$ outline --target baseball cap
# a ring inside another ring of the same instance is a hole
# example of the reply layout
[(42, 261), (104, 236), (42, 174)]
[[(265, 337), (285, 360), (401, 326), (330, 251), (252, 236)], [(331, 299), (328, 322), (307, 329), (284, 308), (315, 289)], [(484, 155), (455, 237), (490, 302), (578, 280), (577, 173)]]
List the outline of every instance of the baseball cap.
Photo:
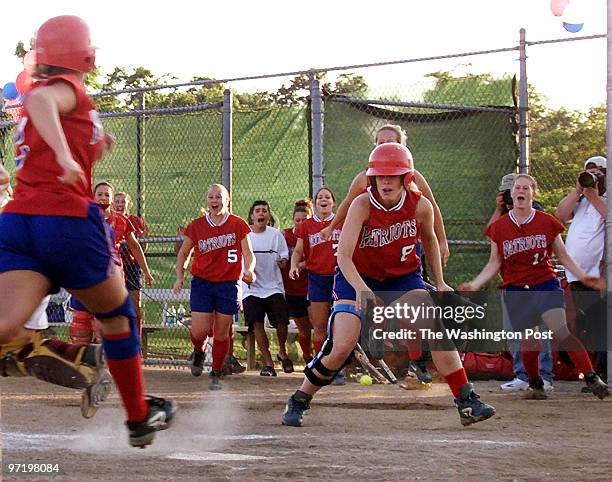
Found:
[(586, 170), (588, 165), (593, 163), (596, 167), (606, 169), (607, 161), (605, 157), (601, 156), (593, 156), (586, 160), (584, 165), (584, 169)]
[(511, 174), (504, 175), (499, 186), (498, 191), (504, 191), (512, 188), (512, 186), (517, 175), (516, 173), (509, 173)]

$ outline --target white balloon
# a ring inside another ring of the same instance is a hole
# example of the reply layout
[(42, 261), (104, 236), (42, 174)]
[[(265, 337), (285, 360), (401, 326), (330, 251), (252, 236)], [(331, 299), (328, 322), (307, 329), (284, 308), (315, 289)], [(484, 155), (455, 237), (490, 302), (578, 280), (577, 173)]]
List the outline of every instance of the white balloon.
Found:
[(571, 24), (580, 24), (584, 23), (586, 6), (584, 0), (571, 0), (569, 4), (565, 9), (562, 17), (562, 21)]

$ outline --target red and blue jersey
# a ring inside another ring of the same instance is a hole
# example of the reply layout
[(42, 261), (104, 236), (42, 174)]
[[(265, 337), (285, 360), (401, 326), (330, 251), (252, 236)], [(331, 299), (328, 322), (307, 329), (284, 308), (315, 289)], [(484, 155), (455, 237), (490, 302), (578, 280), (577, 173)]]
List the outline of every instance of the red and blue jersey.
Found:
[(553, 216), (544, 212), (533, 209), (531, 213), (524, 223), (520, 224), (512, 211), (492, 223), (486, 230), (486, 236), (495, 243), (502, 261), (500, 273), (503, 282), (501, 287), (539, 284), (554, 278), (555, 274), (550, 259), (554, 240), (564, 230), (564, 226)]
[(194, 259), (190, 274), (211, 282), (238, 281), (242, 278), (242, 241), (251, 230), (247, 223), (238, 216), (228, 213), (216, 225), (208, 213), (192, 221), (186, 229), (185, 234), (194, 244)]
[(402, 276), (417, 271), (420, 266), (420, 259), (417, 253), (416, 246), (420, 238), (420, 228), (415, 215), (418, 202), (421, 196), (420, 192), (412, 190), (408, 191), (404, 190), (400, 199), (397, 204), (389, 209), (385, 208), (375, 196), (376, 190), (368, 188), (369, 202), (369, 216), (362, 228), (352, 259), (360, 275), (377, 280)]
[(341, 231), (340, 227), (333, 230), (330, 237), (327, 241), (321, 236), (320, 231), (328, 226), (334, 217), (334, 213), (323, 220), (315, 214), (312, 218), (308, 218), (298, 225), (296, 230), (296, 234), (298, 238), (302, 239), (307, 271), (319, 275), (333, 275), (337, 263), (337, 249)]
[[(283, 278), (285, 293), (292, 296), (306, 296), (308, 292), (308, 278), (307, 273), (304, 269), (296, 280), (293, 280), (289, 277), (290, 265), (289, 261), (281, 271)], [(289, 259), (291, 259), (294, 250), (298, 239), (296, 232), (296, 228), (286, 228), (283, 232), (289, 251)]]
[[(137, 216), (133, 215), (124, 215), (132, 224), (135, 237), (140, 238), (145, 238), (148, 232), (148, 228), (146, 224), (143, 219)], [(128, 264), (132, 264), (137, 263), (133, 255), (129, 249), (123, 249), (121, 253), (125, 263)]]
[(70, 75), (58, 75), (34, 84), (32, 90), (60, 82), (69, 83), (74, 90), (77, 99), (76, 106), (71, 112), (60, 115), (60, 122), (73, 159), (81, 166), (86, 178), (70, 185), (64, 183), (57, 178), (63, 174), (63, 170), (57, 161), (54, 151), (42, 138), (29, 117), (27, 109), (27, 101), (22, 116), (18, 122), (15, 133), (17, 182), (14, 193), (14, 198), (3, 210), (7, 213), (64, 216), (88, 217), (88, 203), (92, 200), (92, 172), (94, 164), (101, 154), (104, 132), (94, 105), (79, 80)]

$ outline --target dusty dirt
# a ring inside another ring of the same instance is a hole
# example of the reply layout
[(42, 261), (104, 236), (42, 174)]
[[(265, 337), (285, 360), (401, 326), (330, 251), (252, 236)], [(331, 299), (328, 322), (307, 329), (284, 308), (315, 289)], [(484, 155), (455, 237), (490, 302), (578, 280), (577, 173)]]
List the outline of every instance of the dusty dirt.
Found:
[[(484, 400), (496, 406), (498, 414), (493, 419), (465, 428), (461, 426), (447, 387), (436, 383), (430, 391), (406, 391), (391, 385), (365, 387), (355, 383), (323, 389), (314, 401), (302, 428), (284, 427), (279, 422), (286, 399), (299, 385), (301, 374), (281, 375), (277, 378), (262, 378), (253, 373), (225, 377), (222, 392), (208, 392), (208, 377), (193, 378), (187, 370), (146, 369), (148, 392), (174, 398), (181, 407), (172, 429), (159, 433), (153, 446), (143, 450), (129, 448), (118, 396), (114, 393), (93, 420), (80, 418), (79, 393), (30, 379), (0, 379), (2, 454), (5, 480), (221, 480), (230, 479), (284, 480), (313, 478), (327, 480), (473, 479), (478, 480), (542, 479), (587, 480), (612, 478), (609, 462), (612, 451), (612, 399), (602, 401), (580, 391), (581, 383), (557, 382), (553, 396), (547, 401), (525, 401), (519, 395), (502, 393), (497, 382), (476, 382), (476, 388)], [(62, 477), (6, 474), (8, 464), (20, 463), (58, 463), (63, 473)]]

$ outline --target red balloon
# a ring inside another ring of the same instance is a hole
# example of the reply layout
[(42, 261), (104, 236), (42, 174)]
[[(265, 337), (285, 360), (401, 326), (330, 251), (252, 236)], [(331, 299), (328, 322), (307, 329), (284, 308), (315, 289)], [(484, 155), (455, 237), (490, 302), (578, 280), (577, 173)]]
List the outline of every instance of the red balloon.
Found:
[(24, 69), (26, 71), (31, 74), (34, 74), (36, 66), (36, 51), (32, 50), (26, 53), (23, 59)]
[(570, 4), (570, 0), (551, 0), (550, 8), (554, 16), (562, 16), (566, 7)]
[(33, 81), (32, 76), (24, 69), (17, 77), (15, 82), (18, 92), (23, 95), (24, 94), (31, 89)]

